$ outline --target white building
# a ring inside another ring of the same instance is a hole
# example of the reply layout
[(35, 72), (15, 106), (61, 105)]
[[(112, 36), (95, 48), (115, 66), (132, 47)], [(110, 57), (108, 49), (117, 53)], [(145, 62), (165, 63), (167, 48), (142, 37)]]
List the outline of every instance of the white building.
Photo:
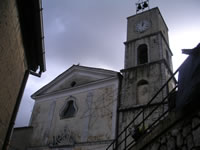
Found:
[(51, 82), (32, 95), (32, 98), (35, 99), (35, 103), (30, 124), (33, 128), (33, 132), (31, 146), (33, 149), (42, 147), (42, 149), (50, 147), (55, 148), (64, 147), (68, 149), (74, 148), (75, 149), (105, 149), (108, 144), (115, 138), (117, 107), (120, 74), (118, 72), (102, 69), (93, 68), (76, 65), (74, 65)]

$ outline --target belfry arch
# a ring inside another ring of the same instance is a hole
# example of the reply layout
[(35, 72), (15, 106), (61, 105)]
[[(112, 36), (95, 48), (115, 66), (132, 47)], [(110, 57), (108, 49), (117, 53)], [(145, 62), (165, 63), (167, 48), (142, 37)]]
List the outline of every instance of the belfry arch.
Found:
[(138, 46), (137, 51), (137, 59), (138, 61), (137, 60), (138, 64), (141, 64), (148, 63), (148, 48), (146, 44), (142, 44)]
[(137, 84), (137, 91), (136, 89), (137, 93), (137, 98), (136, 103), (139, 104), (144, 104), (148, 103), (149, 97), (149, 85), (148, 81), (144, 80), (140, 80)]

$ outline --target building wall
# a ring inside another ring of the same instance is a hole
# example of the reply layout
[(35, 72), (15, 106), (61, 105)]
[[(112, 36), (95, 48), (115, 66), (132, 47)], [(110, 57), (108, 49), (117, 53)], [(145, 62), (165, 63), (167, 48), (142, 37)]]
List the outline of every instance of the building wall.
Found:
[[(31, 135), (33, 130), (32, 127), (22, 127), (20, 128), (15, 128), (13, 132), (12, 138), (10, 142), (10, 149), (8, 150), (27, 150), (28, 147), (31, 139)], [(19, 137), (24, 137), (22, 138)]]
[(0, 3), (0, 59), (0, 81), (1, 85), (0, 94), (0, 150), (2, 147), (2, 145), (4, 141), (9, 124), (17, 98), (21, 85), (24, 75), (26, 68), (26, 63), (21, 33), (17, 9), (16, 2), (15, 0), (1, 0)]
[[(166, 82), (166, 79), (165, 74), (163, 74), (165, 70), (164, 66), (162, 66), (162, 61), (158, 62), (156, 62), (148, 64), (144, 64), (144, 65), (129, 69), (130, 70), (125, 70), (123, 73), (124, 77), (122, 83), (122, 87), (121, 97), (121, 101), (120, 105), (122, 108), (132, 106), (137, 105), (137, 83), (142, 80), (144, 80), (148, 81), (149, 85), (148, 92), (149, 94), (148, 99), (152, 98), (157, 91), (159, 90), (163, 83), (163, 77)], [(161, 100), (160, 98), (157, 99)]]
[(103, 142), (104, 143), (98, 142), (100, 143), (95, 143), (83, 144), (79, 144), (72, 147), (70, 146), (66, 147), (68, 146), (53, 147), (48, 147), (46, 146), (34, 148), (29, 148), (26, 150), (105, 150), (107, 148), (108, 144), (109, 143)]
[[(136, 67), (124, 70), (123, 74), (124, 76), (123, 80), (122, 81), (122, 86), (120, 102), (119, 113), (119, 133), (124, 130), (129, 123), (142, 111), (143, 111), (135, 121), (131, 127), (133, 127), (133, 125), (138, 125), (151, 111), (157, 107), (158, 103), (162, 101), (167, 94), (168, 91), (171, 91), (174, 86), (175, 85), (173, 80), (169, 82), (168, 90), (166, 86), (155, 98), (151, 104), (152, 105), (146, 105), (167, 81), (171, 75), (168, 71), (169, 71), (166, 67), (165, 60), (155, 62), (146, 64)], [(150, 117), (144, 122), (144, 128), (148, 128), (151, 123), (153, 122), (165, 112), (168, 107), (168, 104), (163, 104), (161, 107), (152, 113)], [(147, 87), (141, 87), (144, 88), (140, 90), (138, 84), (138, 83), (143, 80), (144, 80), (148, 82)], [(133, 139), (126, 139), (131, 141)]]
[[(162, 35), (163, 34), (154, 34), (156, 35), (146, 36), (141, 39), (137, 40), (133, 42), (130, 42), (126, 44), (125, 53), (125, 69), (133, 67), (138, 66), (138, 53), (137, 55), (138, 50), (137, 50), (140, 45), (142, 44), (146, 44), (148, 49), (148, 63), (156, 61), (163, 59), (165, 59), (171, 70), (173, 70), (172, 63), (172, 54), (168, 46), (168, 43), (166, 43)], [(168, 56), (168, 57), (166, 56), (167, 54)]]
[[(31, 122), (31, 126), (33, 126), (33, 134), (31, 144), (33, 150), (35, 146), (36, 147), (49, 146), (53, 148), (63, 146), (67, 149), (71, 147), (74, 149), (92, 149), (92, 147), (99, 147), (99, 149), (105, 148), (111, 140), (115, 138), (116, 122), (117, 99), (118, 89), (118, 80), (113, 80), (115, 81), (105, 83), (100, 85), (96, 85), (90, 88), (84, 88), (75, 90), (70, 93), (65, 92), (64, 95), (60, 94), (49, 97), (50, 98), (37, 99), (34, 107)], [(61, 120), (60, 114), (70, 97), (74, 97), (77, 111), (74, 117), (66, 118)]]

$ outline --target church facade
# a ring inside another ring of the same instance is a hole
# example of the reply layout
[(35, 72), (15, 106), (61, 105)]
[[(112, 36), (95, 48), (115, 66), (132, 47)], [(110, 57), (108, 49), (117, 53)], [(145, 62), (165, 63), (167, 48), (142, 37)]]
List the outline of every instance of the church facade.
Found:
[[(125, 60), (124, 68), (119, 72), (96, 68), (74, 65), (38, 91), (31, 96), (35, 101), (35, 103), (30, 123), (33, 128), (31, 140), (29, 147), (30, 150), (56, 149), (63, 150), (105, 150), (107, 147), (129, 123), (140, 110), (145, 108), (147, 113), (154, 107), (147, 108), (146, 105), (148, 102), (172, 74), (172, 53), (169, 47), (168, 33), (168, 29), (162, 16), (158, 8), (154, 8), (129, 17), (128, 16), (127, 31), (127, 39), (125, 43)], [(157, 98), (155, 105), (160, 102), (169, 90), (173, 88), (174, 83), (170, 82), (167, 87)], [(165, 108), (158, 110), (157, 114), (148, 120), (144, 126), (148, 126), (149, 122), (156, 119)], [(143, 119), (141, 117), (133, 123), (136, 125)]]
[(65, 147), (65, 149), (80, 149), (84, 150), (95, 149), (105, 149), (108, 144), (115, 138), (116, 128), (116, 121), (119, 84), (121, 76), (118, 72), (102, 69), (74, 65), (66, 71), (44, 87), (31, 96), (35, 99), (35, 103), (30, 124), (33, 128), (33, 133), (31, 143), (31, 149), (39, 149), (37, 148), (45, 149), (52, 148), (52, 149)]

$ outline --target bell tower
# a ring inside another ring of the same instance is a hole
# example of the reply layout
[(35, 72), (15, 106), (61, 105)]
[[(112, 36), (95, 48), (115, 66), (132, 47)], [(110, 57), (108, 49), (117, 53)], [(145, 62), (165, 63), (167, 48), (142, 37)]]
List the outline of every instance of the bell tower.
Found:
[[(152, 108), (147, 108), (147, 104), (148, 102), (169, 78), (172, 74), (172, 53), (169, 47), (168, 33), (168, 29), (166, 24), (158, 8), (156, 7), (129, 17), (127, 19), (127, 39), (125, 43), (125, 50), (124, 69), (121, 70), (123, 77), (121, 95), (119, 107), (119, 132), (127, 125), (138, 112), (145, 108), (147, 112)], [(155, 101), (155, 105), (160, 102), (169, 89), (165, 89), (163, 93), (159, 95)], [(173, 87), (173, 83), (170, 83), (169, 88)], [(156, 119), (156, 116), (154, 117), (150, 119)], [(137, 122), (134, 123), (137, 124)]]
[(138, 66), (142, 64), (150, 63), (153, 62), (158, 61), (162, 59), (165, 59), (171, 69), (172, 69), (172, 65), (171, 60), (172, 53), (170, 50), (169, 46), (168, 33), (168, 29), (163, 18), (160, 13), (159, 8), (156, 8), (128, 17), (127, 30), (127, 40), (125, 43), (125, 65), (124, 67), (125, 69)]

